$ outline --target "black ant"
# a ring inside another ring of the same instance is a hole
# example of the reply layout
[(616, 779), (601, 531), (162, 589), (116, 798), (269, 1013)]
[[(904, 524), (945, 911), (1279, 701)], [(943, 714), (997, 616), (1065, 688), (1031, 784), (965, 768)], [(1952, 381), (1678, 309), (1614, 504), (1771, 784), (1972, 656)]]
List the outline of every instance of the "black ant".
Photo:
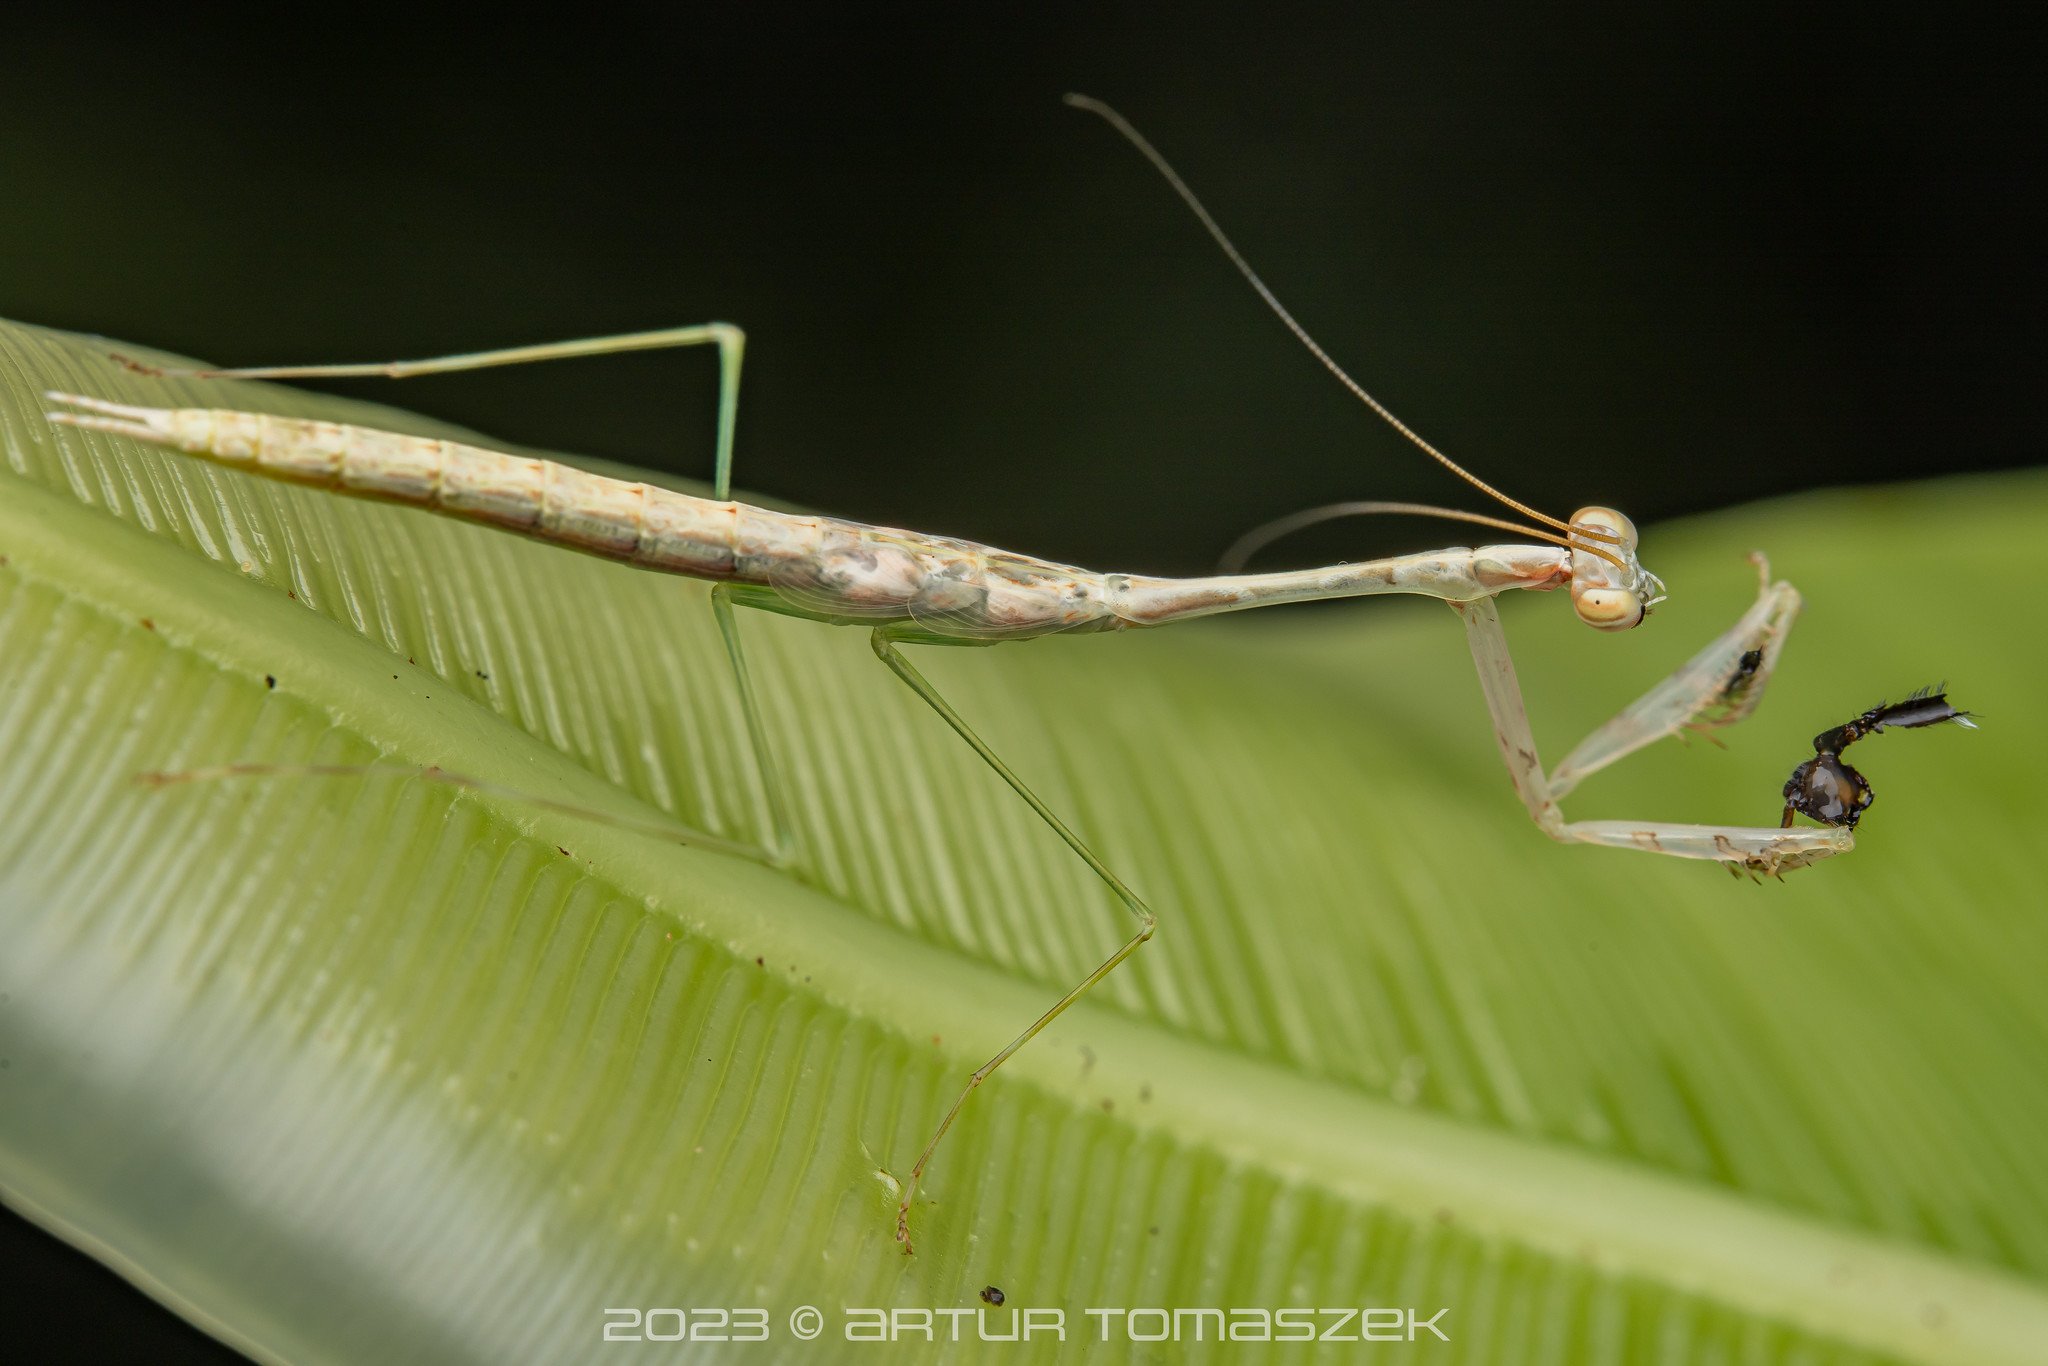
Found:
[(1892, 727), (1915, 728), (1953, 721), (1967, 728), (1976, 728), (1971, 713), (1956, 709), (1946, 701), (1945, 684), (1939, 689), (1922, 687), (1897, 704), (1880, 704), (1842, 725), (1814, 738), (1815, 757), (1797, 766), (1782, 791), (1786, 802), (1780, 826), (1791, 827), (1795, 814), (1804, 814), (1824, 824), (1854, 828), (1863, 812), (1874, 802), (1874, 792), (1861, 773), (1841, 760), (1839, 753), (1856, 740)]

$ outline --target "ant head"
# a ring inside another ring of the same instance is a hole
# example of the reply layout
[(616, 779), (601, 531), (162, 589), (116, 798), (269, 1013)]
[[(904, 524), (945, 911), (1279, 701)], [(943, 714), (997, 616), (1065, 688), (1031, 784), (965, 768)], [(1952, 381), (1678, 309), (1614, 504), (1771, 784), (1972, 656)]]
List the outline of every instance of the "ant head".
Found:
[(1866, 779), (1834, 753), (1823, 752), (1797, 766), (1784, 788), (1788, 825), (1791, 811), (1804, 814), (1826, 825), (1854, 828), (1863, 812), (1873, 803), (1874, 795)]
[(1603, 631), (1624, 631), (1639, 625), (1652, 605), (1662, 599), (1661, 583), (1640, 565), (1636, 557), (1637, 533), (1632, 521), (1613, 508), (1589, 506), (1572, 515), (1571, 597), (1580, 620)]

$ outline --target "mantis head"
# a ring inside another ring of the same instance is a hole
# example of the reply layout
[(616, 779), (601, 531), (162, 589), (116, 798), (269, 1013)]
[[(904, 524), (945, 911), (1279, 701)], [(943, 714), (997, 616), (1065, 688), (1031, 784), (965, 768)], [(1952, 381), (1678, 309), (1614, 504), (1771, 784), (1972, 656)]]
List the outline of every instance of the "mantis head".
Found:
[(1635, 553), (1639, 538), (1631, 520), (1615, 509), (1599, 506), (1581, 508), (1571, 519), (1571, 595), (1576, 613), (1584, 623), (1604, 631), (1624, 631), (1639, 625), (1651, 607), (1664, 599), (1663, 583), (1642, 567)]

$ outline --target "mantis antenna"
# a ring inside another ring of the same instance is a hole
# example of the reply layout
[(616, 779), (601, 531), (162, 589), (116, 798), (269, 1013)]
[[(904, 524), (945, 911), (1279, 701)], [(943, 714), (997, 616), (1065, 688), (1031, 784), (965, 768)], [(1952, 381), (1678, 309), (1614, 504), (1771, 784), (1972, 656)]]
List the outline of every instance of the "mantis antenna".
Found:
[(1430, 517), (1491, 527), (1528, 535), (1558, 545), (1602, 554), (1596, 546), (1576, 546), (1568, 539), (1485, 514), (1418, 503), (1395, 501), (1368, 500), (1338, 502), (1297, 511), (1256, 526), (1239, 537), (1219, 558), (1218, 573), (1240, 573), (1253, 556), (1273, 542), (1311, 526), (1346, 517), (1369, 515), (1396, 515)]
[(1238, 271), (1301, 344), (1344, 386), (1412, 444), (1473, 487), (1527, 517), (1570, 535), (1614, 544), (1619, 539), (1599, 528), (1576, 527), (1547, 515), (1511, 497), (1465, 469), (1406, 425), (1337, 363), (1277, 298), (1190, 188), (1156, 148), (1113, 107), (1090, 96), (1070, 92), (1062, 97), (1067, 106), (1097, 114), (1122, 136), (1156, 169), (1201, 223)]

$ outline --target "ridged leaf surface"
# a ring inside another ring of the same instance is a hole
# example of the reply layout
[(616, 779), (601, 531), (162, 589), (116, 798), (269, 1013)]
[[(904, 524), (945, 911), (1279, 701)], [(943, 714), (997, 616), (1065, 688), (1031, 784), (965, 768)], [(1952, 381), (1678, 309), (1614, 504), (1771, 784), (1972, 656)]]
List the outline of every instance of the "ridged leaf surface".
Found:
[[(1091, 1307), (1411, 1307), (1451, 1338), (1369, 1348), (1385, 1361), (2038, 1361), (2048, 1340), (2048, 1001), (2036, 838), (2048, 814), (2033, 727), (2044, 659), (2023, 595), (2043, 578), (2048, 487), (2038, 475), (1813, 496), (1649, 531), (1644, 554), (1675, 595), (1643, 631), (1596, 638), (1553, 596), (1504, 607), (1541, 739), (1553, 758), (1743, 610), (1758, 547), (1809, 601), (1762, 712), (1716, 747), (1669, 742), (1586, 784), (1570, 813), (1765, 824), (1813, 734), (1884, 698), (1944, 677), (1985, 726), (1875, 737), (1854, 756), (1881, 793), (1853, 855), (1760, 887), (1705, 865), (1550, 844), (1527, 822), (1501, 771), (1457, 622), (1435, 603), (1371, 602), (1152, 632), (915, 655), (960, 711), (1162, 914), (1159, 938), (995, 1078), (942, 1149), (916, 1217), (918, 1256), (897, 1255), (885, 1169), (902, 1173), (962, 1079), (1127, 933), (1116, 902), (850, 631), (743, 614), (779, 770), (797, 805), (799, 856), (789, 872), (523, 803), (399, 778), (279, 778), (142, 788), (137, 773), (238, 761), (431, 764), (528, 793), (758, 840), (764, 797), (702, 588), (422, 514), (285, 487), (125, 441), (46, 426), (41, 390), (329, 416), (434, 432), (422, 418), (270, 386), (150, 382), (106, 361), (102, 342), (10, 327), (0, 353), (0, 1191), (203, 1325), (265, 1358), (347, 1361), (674, 1359), (683, 1347), (603, 1345), (607, 1308), (758, 1306), (790, 1359), (839, 1360), (850, 1306), (973, 1309), (991, 1283), (1015, 1306), (1064, 1310), (1069, 1344), (1100, 1335)], [(949, 1361), (1057, 1350), (939, 1343), (916, 1352)], [(1157, 1360), (1189, 1349), (1128, 1342), (1113, 1318), (1111, 1357)], [(1353, 1358), (1356, 1342), (1269, 1349), (1287, 1360)], [(789, 1314), (819, 1306), (826, 1336), (798, 1351)], [(696, 1354), (761, 1360), (759, 1347), (702, 1343)]]

